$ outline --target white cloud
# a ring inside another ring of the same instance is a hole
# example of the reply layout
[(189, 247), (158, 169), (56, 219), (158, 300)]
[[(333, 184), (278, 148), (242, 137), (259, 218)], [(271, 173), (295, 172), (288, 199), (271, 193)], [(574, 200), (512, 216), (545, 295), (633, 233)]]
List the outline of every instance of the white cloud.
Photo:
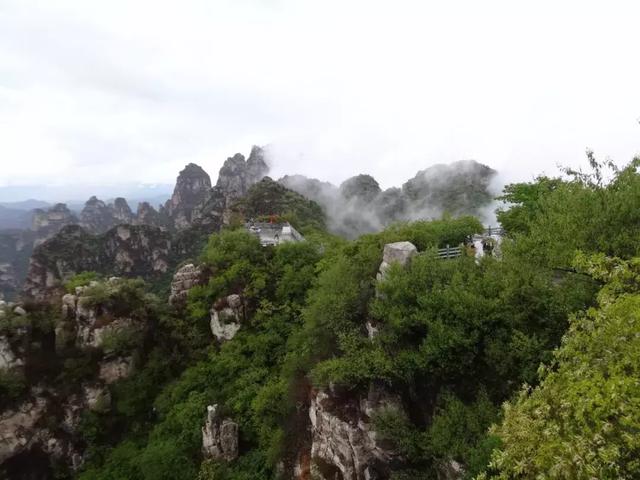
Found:
[(509, 178), (530, 178), (541, 171), (554, 172), (557, 163), (575, 165), (583, 162), (585, 147), (623, 163), (640, 151), (640, 65), (637, 61), (636, 21), (640, 8), (635, 2), (543, 1), (527, 4), (509, 1), (396, 2), (283, 0), (173, 1), (0, 0), (0, 184), (39, 183), (115, 183), (121, 180), (170, 183), (185, 163), (196, 160), (214, 176), (224, 159), (239, 150), (247, 154), (251, 144), (272, 143), (277, 156), (273, 174), (301, 173), (337, 182), (355, 173), (370, 172), (385, 186), (397, 184), (430, 164), (472, 157), (504, 171)]

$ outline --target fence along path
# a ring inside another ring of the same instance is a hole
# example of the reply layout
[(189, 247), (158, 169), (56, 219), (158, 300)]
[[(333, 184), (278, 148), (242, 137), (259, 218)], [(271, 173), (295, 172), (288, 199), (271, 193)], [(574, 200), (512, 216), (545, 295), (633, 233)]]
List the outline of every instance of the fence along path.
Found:
[[(446, 245), (446, 248), (441, 248), (436, 251), (436, 256), (441, 259), (451, 259), (459, 257), (463, 255), (465, 248), (463, 245), (455, 246)], [(495, 236), (500, 237), (504, 236), (505, 232), (503, 228), (499, 227), (493, 227), (489, 226), (483, 231), (482, 238), (489, 238)]]

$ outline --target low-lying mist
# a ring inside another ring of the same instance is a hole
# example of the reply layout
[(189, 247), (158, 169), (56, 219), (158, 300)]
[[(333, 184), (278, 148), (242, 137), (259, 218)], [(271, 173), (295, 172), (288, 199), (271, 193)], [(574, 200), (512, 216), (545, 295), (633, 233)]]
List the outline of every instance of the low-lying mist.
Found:
[(440, 218), (444, 215), (474, 215), (489, 226), (496, 223), (494, 211), (496, 206), (494, 199), (499, 193), (502, 186), (496, 171), (471, 159), (446, 165), (438, 164), (421, 171), (400, 186), (382, 190), (378, 182), (371, 175), (363, 174), (345, 180), (340, 186), (299, 175), (286, 175), (278, 181), (291, 189), (320, 204), (326, 213), (330, 230), (334, 233), (350, 238), (363, 234), (377, 231), (394, 222)]

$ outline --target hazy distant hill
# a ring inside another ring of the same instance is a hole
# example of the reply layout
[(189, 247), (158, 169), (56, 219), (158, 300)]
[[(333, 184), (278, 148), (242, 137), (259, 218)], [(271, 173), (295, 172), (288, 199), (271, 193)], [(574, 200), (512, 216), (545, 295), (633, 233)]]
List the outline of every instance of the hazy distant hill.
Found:
[(11, 229), (25, 229), (30, 226), (32, 214), (30, 209), (9, 208), (1, 204), (0, 205), (0, 230)]

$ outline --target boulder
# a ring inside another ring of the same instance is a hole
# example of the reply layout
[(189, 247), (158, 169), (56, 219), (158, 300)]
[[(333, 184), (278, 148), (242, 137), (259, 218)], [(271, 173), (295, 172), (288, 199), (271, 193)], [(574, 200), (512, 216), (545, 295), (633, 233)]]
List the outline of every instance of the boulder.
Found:
[(238, 457), (238, 424), (227, 418), (223, 420), (220, 414), (218, 405), (208, 405), (205, 423), (202, 429), (202, 452), (205, 457), (215, 460), (220, 460), (231, 461)]
[(210, 327), (213, 335), (219, 341), (227, 341), (232, 339), (239, 330), (244, 319), (244, 305), (241, 295), (233, 294), (222, 298), (215, 302), (210, 311), (211, 316)]
[(382, 263), (379, 268), (379, 272), (377, 276), (377, 281), (382, 281), (384, 278), (387, 271), (392, 264), (396, 263), (404, 267), (408, 265), (413, 257), (418, 253), (417, 248), (411, 242), (405, 241), (387, 244), (384, 246)]

